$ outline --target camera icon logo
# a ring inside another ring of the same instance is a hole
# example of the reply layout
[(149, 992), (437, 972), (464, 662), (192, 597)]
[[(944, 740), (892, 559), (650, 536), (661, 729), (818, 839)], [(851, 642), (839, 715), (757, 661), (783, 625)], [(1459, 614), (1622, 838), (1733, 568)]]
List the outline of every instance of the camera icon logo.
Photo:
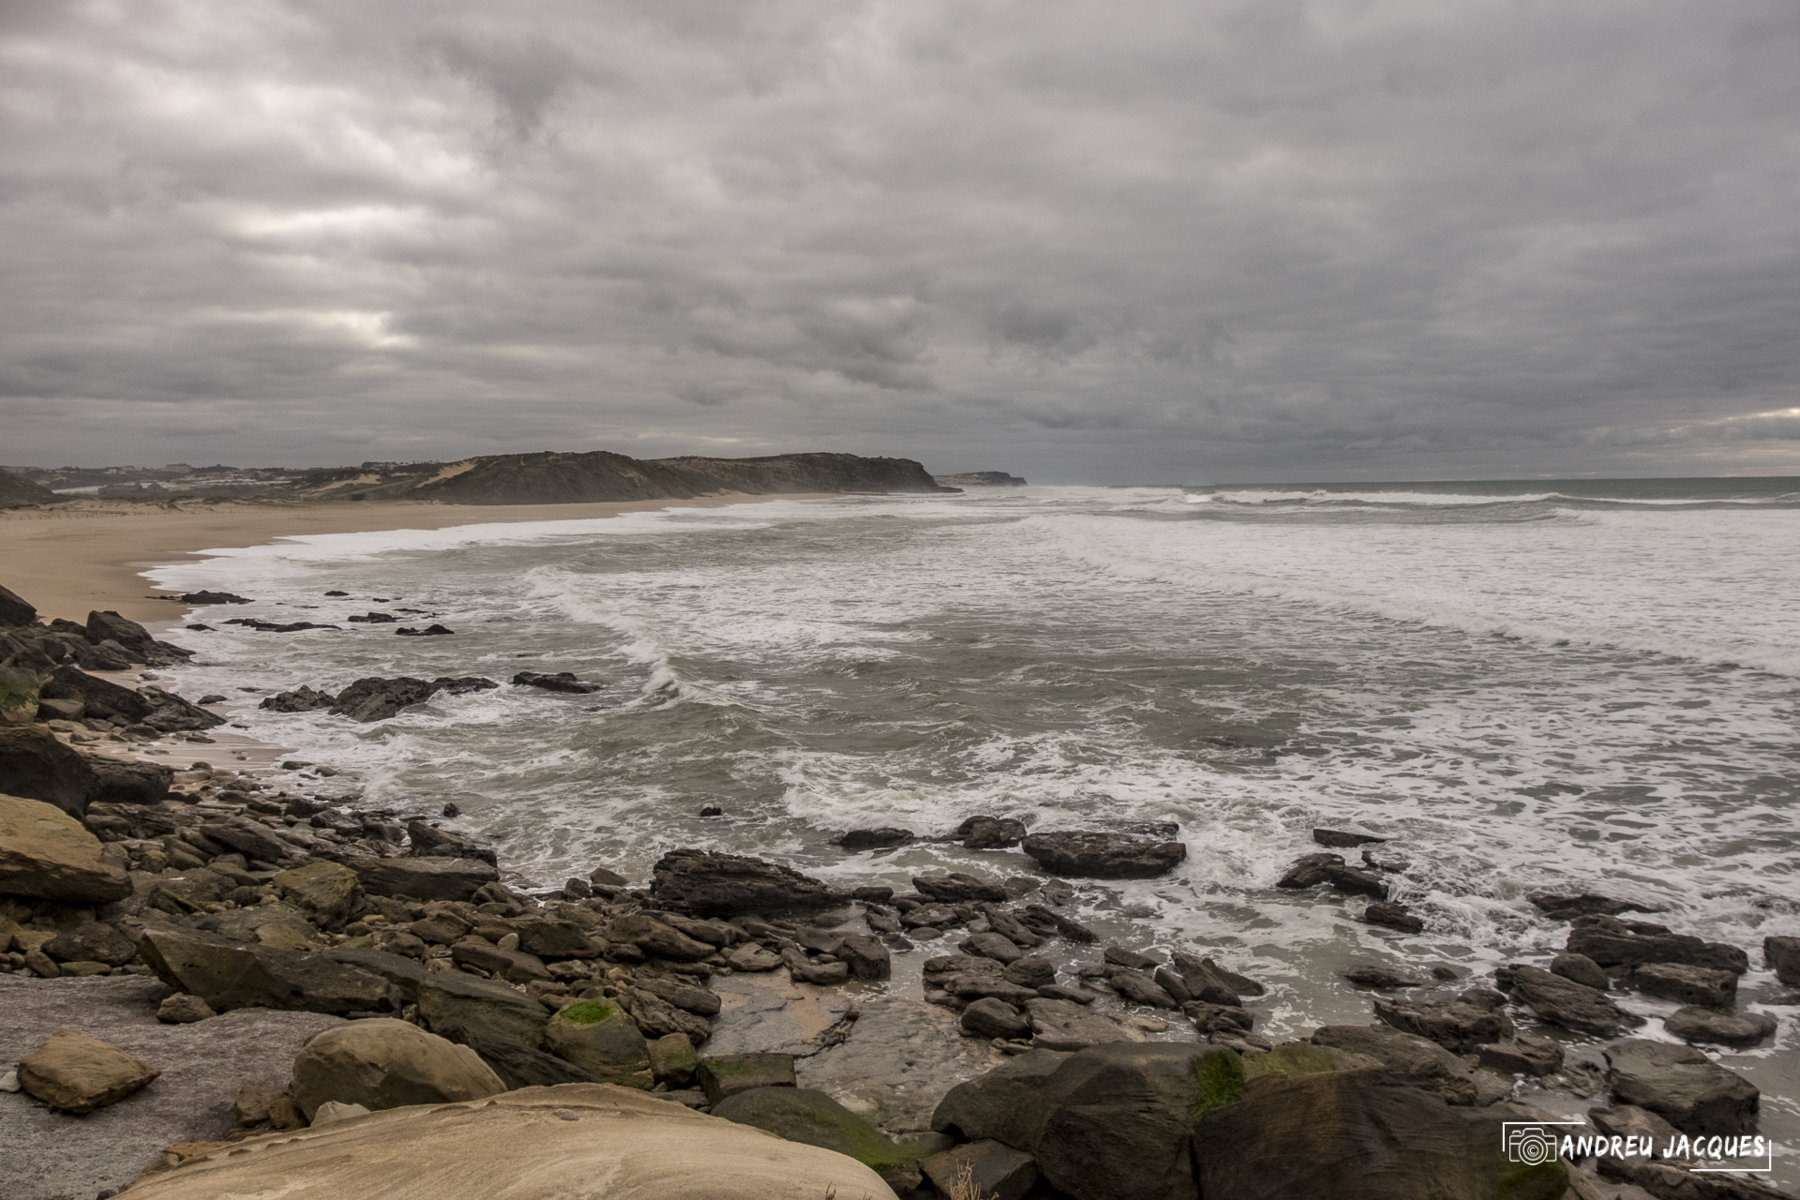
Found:
[(1503, 1150), (1509, 1162), (1530, 1166), (1542, 1165), (1558, 1159), (1562, 1126), (1585, 1126), (1583, 1121), (1545, 1121), (1541, 1122), (1507, 1122), (1502, 1124)]

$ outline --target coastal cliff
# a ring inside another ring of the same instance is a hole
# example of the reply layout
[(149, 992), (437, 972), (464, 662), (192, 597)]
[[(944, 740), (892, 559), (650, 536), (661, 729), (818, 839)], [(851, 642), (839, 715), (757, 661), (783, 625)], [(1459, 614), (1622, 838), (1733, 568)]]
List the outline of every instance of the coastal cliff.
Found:
[(52, 492), (34, 483), (0, 470), (0, 509), (43, 504), (56, 501), (58, 497)]
[(416, 499), (471, 504), (526, 504), (685, 499), (722, 492), (765, 494), (820, 492), (936, 493), (956, 491), (937, 484), (918, 461), (868, 457), (839, 453), (803, 453), (743, 459), (724, 459), (689, 456), (643, 461), (610, 451), (581, 453), (544, 452), (480, 457), (447, 464), (366, 465), (360, 470), (310, 473), (305, 483), (313, 493), (368, 499)]

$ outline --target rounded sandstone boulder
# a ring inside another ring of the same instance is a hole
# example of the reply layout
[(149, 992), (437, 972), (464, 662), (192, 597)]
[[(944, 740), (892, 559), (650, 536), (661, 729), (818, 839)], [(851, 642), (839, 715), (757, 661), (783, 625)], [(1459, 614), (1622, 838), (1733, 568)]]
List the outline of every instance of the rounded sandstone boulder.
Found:
[(293, 1094), (296, 1103), (310, 1120), (322, 1104), (330, 1101), (361, 1105), (373, 1111), (403, 1106), (479, 1099), (505, 1091), (504, 1083), (475, 1051), (396, 1019), (374, 1017), (334, 1028), (310, 1038), (294, 1061)]

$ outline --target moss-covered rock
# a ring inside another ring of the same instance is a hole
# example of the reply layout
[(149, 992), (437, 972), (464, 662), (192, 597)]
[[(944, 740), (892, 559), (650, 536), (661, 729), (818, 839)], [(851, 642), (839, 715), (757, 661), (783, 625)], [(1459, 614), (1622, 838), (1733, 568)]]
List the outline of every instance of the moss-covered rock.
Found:
[(351, 916), (362, 895), (357, 874), (345, 866), (327, 861), (316, 861), (278, 873), (271, 882), (281, 896), (306, 913), (323, 928), (338, 929)]
[(1286, 1042), (1278, 1045), (1268, 1052), (1250, 1051), (1243, 1056), (1243, 1067), (1246, 1080), (1252, 1080), (1268, 1076), (1291, 1077), (1379, 1066), (1381, 1062), (1369, 1056), (1337, 1048), (1301, 1042)]
[(756, 1088), (731, 1095), (713, 1107), (713, 1115), (762, 1129), (788, 1140), (829, 1149), (846, 1155), (871, 1168), (897, 1190), (910, 1190), (920, 1183), (919, 1161), (924, 1155), (924, 1146), (899, 1144), (823, 1092), (795, 1087), (778, 1086)]
[(595, 1000), (581, 1000), (565, 1006), (550, 1019), (544, 1030), (544, 1046), (554, 1054), (590, 1073), (602, 1081), (649, 1090), (653, 1083), (648, 1044), (633, 1019), (617, 1005)]
[(11, 667), (0, 667), (0, 725), (26, 725), (36, 721), (40, 699), (37, 678), (34, 672)]
[(725, 1098), (743, 1091), (767, 1087), (795, 1087), (794, 1056), (777, 1053), (745, 1053), (702, 1058), (697, 1069), (699, 1081), (710, 1103), (716, 1105)]

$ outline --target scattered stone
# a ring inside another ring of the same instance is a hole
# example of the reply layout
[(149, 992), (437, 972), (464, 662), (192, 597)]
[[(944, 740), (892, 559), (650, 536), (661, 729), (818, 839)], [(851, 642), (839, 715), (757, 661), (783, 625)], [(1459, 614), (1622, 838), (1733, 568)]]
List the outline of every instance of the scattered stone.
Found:
[(70, 1113), (86, 1113), (114, 1103), (144, 1088), (161, 1073), (130, 1053), (85, 1034), (72, 1031), (61, 1031), (52, 1035), (17, 1064), (18, 1077), (23, 1090), (51, 1107)]
[(694, 1082), (698, 1066), (698, 1057), (690, 1040), (684, 1034), (672, 1033), (647, 1042), (647, 1049), (652, 1075), (655, 1081), (673, 1088), (686, 1088)]
[(1616, 916), (1629, 911), (1652, 913), (1662, 910), (1653, 906), (1646, 906), (1593, 893), (1570, 895), (1539, 892), (1530, 895), (1526, 898), (1542, 912), (1555, 919), (1571, 921), (1578, 917), (1595, 915)]
[(294, 1061), (292, 1094), (296, 1104), (310, 1120), (327, 1100), (360, 1105), (371, 1111), (417, 1104), (432, 1104), (477, 1099), (505, 1091), (505, 1084), (475, 1052), (398, 1019), (377, 1018), (355, 1021), (311, 1037)]
[(1423, 976), (1410, 971), (1381, 964), (1366, 962), (1355, 962), (1347, 966), (1340, 974), (1355, 986), (1384, 990), (1402, 989), (1426, 986), (1430, 981)]
[(1367, 905), (1360, 919), (1366, 923), (1383, 926), (1410, 933), (1423, 933), (1426, 926), (1423, 920), (1412, 914), (1408, 906), (1400, 903), (1384, 901)]
[(1498, 993), (1484, 989), (1471, 989), (1449, 1000), (1398, 999), (1375, 998), (1374, 1012), (1384, 1022), (1406, 1032), (1425, 1037), (1456, 1053), (1471, 1053), (1477, 1045), (1510, 1039), (1514, 1032), (1513, 1024), (1504, 1012), (1505, 998)]
[(1687, 1046), (1630, 1038), (1610, 1044), (1601, 1051), (1610, 1067), (1610, 1092), (1616, 1100), (1656, 1112), (1685, 1133), (1728, 1136), (1755, 1132), (1761, 1093), (1743, 1077), (1716, 1064), (1703, 1053)]
[(1748, 957), (1742, 950), (1726, 944), (1706, 942), (1697, 937), (1672, 933), (1662, 926), (1639, 923), (1628, 924), (1610, 916), (1580, 916), (1573, 923), (1566, 947), (1568, 951), (1584, 954), (1602, 967), (1651, 963), (1673, 963), (1712, 968), (1742, 974), (1748, 969)]
[(1621, 1008), (1602, 992), (1536, 967), (1521, 965), (1506, 968), (1497, 975), (1499, 986), (1508, 991), (1514, 1000), (1525, 1004), (1544, 1021), (1578, 1032), (1607, 1036), (1644, 1024), (1644, 1018)]
[(259, 705), (259, 709), (285, 713), (315, 711), (332, 708), (338, 702), (334, 695), (304, 685), (297, 689), (282, 692), (264, 699)]
[(520, 672), (514, 676), (511, 682), (516, 686), (528, 686), (554, 692), (569, 694), (589, 694), (600, 691), (602, 685), (579, 679), (573, 672), (542, 673), (536, 672)]
[(774, 1087), (795, 1087), (794, 1057), (788, 1054), (772, 1053), (745, 1053), (701, 1058), (697, 1068), (697, 1077), (709, 1103), (716, 1105), (727, 1097), (754, 1089)]
[(1549, 969), (1552, 973), (1587, 987), (1604, 992), (1610, 990), (1611, 982), (1604, 970), (1596, 963), (1585, 955), (1576, 953), (1562, 953), (1552, 959)]
[(1326, 847), (1346, 848), (1385, 843), (1388, 839), (1369, 834), (1320, 828), (1314, 828), (1310, 833), (1315, 843)]
[(672, 850), (657, 860), (649, 893), (662, 906), (698, 916), (732, 917), (742, 914), (826, 908), (838, 902), (838, 894), (818, 880), (787, 867), (738, 854), (719, 854), (707, 850)]
[(65, 971), (77, 962), (98, 963), (108, 967), (122, 966), (132, 961), (137, 953), (135, 941), (110, 922), (97, 920), (86, 922), (59, 933), (43, 945), (44, 952), (64, 964)]
[(1017, 1008), (1001, 1000), (989, 997), (975, 1000), (961, 1013), (960, 1024), (963, 1030), (978, 1037), (1012, 1039), (1023, 1039), (1031, 1036), (1033, 1026)]
[(187, 1024), (194, 1023), (216, 1016), (215, 1011), (201, 997), (181, 992), (177, 992), (163, 999), (157, 1009), (156, 1016), (158, 1021), (169, 1024)]
[(1770, 1038), (1778, 1027), (1776, 1017), (1765, 1013), (1743, 1013), (1696, 1006), (1685, 1006), (1664, 1019), (1664, 1028), (1671, 1034), (1691, 1043), (1709, 1043), (1741, 1048), (1756, 1046)]
[(77, 820), (49, 802), (0, 794), (0, 894), (81, 903), (104, 903), (128, 897), (133, 889), (124, 869), (103, 857), (101, 842)]
[(1635, 966), (1627, 977), (1627, 983), (1644, 993), (1688, 1005), (1727, 1010), (1735, 1005), (1737, 975), (1730, 971), (1672, 963), (1655, 962)]
[(1024, 955), (1019, 947), (999, 933), (991, 932), (971, 934), (958, 945), (966, 954), (993, 959), (1003, 964), (1016, 962)]
[(1197, 1000), (1208, 1003), (1234, 1005), (1244, 996), (1262, 996), (1266, 990), (1262, 984), (1221, 966), (1211, 958), (1198, 957), (1178, 950), (1173, 956), (1173, 963), (1186, 989)]
[(1521, 1032), (1513, 1041), (1477, 1046), (1475, 1050), (1480, 1067), (1505, 1074), (1520, 1074), (1540, 1077), (1553, 1074), (1561, 1069), (1565, 1057), (1561, 1046), (1552, 1039)]
[(253, 600), (227, 592), (202, 590), (196, 592), (186, 593), (180, 596), (180, 603), (199, 606), (210, 605), (221, 605), (250, 604)]
[(1021, 843), (1023, 851), (1050, 874), (1067, 877), (1104, 878), (1144, 878), (1165, 874), (1187, 858), (1187, 847), (1182, 842), (1166, 840), (1161, 841), (1115, 833), (1071, 831), (1053, 831), (1026, 836)]
[(875, 828), (850, 830), (836, 839), (835, 844), (847, 850), (857, 852), (896, 848), (912, 842), (916, 835), (908, 830), (892, 827)]
[(951, 835), (954, 840), (962, 842), (968, 849), (1000, 849), (1018, 845), (1026, 835), (1026, 827), (1021, 820), (978, 815), (965, 819)]
[(403, 636), (446, 636), (453, 635), (454, 631), (440, 624), (434, 623), (422, 629), (403, 627), (395, 630), (396, 635)]

